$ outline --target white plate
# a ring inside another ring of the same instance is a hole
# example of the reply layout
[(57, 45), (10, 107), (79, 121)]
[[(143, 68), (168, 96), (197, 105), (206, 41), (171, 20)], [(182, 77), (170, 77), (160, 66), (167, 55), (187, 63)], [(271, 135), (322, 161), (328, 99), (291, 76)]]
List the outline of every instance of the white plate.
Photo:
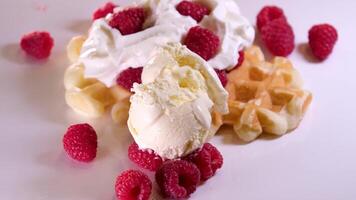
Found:
[[(63, 73), (68, 64), (65, 53), (65, 46), (71, 37), (86, 32), (90, 24), (91, 12), (103, 2), (98, 1), (28, 0), (0, 0), (0, 103), (0, 128), (2, 136), (0, 140), (0, 199), (22, 200), (26, 199), (41, 200), (99, 200), (114, 199), (114, 184), (116, 176), (124, 169), (135, 167), (126, 157), (126, 149), (131, 140), (127, 129), (111, 126), (109, 119), (91, 120), (78, 117), (64, 103)], [(283, 200), (313, 200), (317, 199), (330, 200), (350, 200), (356, 198), (356, 113), (355, 93), (356, 89), (355, 43), (356, 31), (354, 19), (355, 15), (356, 1), (307, 0), (293, 1), (274, 0), (264, 2), (256, 0), (240, 0), (241, 11), (253, 22), (257, 13), (264, 4), (276, 4), (283, 7), (295, 31), (297, 47), (290, 58), (305, 80), (305, 87), (313, 92), (314, 98), (310, 109), (300, 127), (292, 133), (277, 139), (260, 139), (248, 145), (243, 144), (229, 131), (225, 129), (211, 141), (222, 151), (225, 161), (223, 168), (216, 176), (198, 188), (197, 192), (192, 195), (191, 199), (229, 199), (252, 200), (266, 199)], [(61, 140), (67, 126), (78, 122), (91, 122), (95, 127), (99, 135), (99, 150), (97, 159), (89, 165), (79, 164), (68, 159), (63, 151)], [(303, 57), (308, 28), (318, 22), (329, 22), (335, 25), (339, 32), (339, 41), (332, 56), (324, 63), (314, 63)], [(50, 60), (42, 62), (36, 62), (26, 58), (20, 50), (18, 44), (21, 35), (27, 32), (41, 29), (50, 31), (54, 36), (56, 45)]]

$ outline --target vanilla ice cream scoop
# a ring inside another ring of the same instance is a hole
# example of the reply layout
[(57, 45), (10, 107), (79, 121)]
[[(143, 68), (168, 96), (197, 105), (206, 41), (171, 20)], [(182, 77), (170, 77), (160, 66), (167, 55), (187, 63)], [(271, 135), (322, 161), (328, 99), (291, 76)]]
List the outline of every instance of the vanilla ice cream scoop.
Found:
[(142, 84), (135, 84), (133, 88), (134, 95), (130, 98), (131, 104), (129, 113), (128, 126), (133, 137), (141, 149), (151, 149), (164, 158), (172, 159), (186, 155), (202, 146), (215, 132), (216, 128), (212, 123), (212, 113), (217, 112), (224, 114), (228, 112), (227, 103), (227, 93), (221, 84), (214, 70), (199, 56), (180, 44), (168, 44), (166, 47), (160, 48), (154, 52), (153, 56), (145, 67), (142, 76)]

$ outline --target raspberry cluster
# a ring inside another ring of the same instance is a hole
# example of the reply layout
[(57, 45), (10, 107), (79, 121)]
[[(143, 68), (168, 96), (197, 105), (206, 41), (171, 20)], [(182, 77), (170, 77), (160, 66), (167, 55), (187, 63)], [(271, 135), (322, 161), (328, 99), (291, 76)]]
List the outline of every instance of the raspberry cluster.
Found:
[(128, 153), (130, 159), (139, 166), (150, 171), (156, 171), (155, 178), (157, 183), (161, 189), (162, 193), (165, 197), (177, 199), (182, 198), (187, 198), (195, 191), (199, 184), (199, 183), (207, 180), (215, 174), (217, 170), (221, 168), (223, 163), (223, 158), (220, 152), (212, 145), (208, 143), (204, 144), (202, 148), (197, 150), (196, 151), (181, 159), (175, 160), (168, 160), (164, 161), (151, 150), (148, 151), (139, 149), (136, 143), (134, 143), (129, 146)]
[(295, 47), (295, 38), (294, 33), (292, 28), (288, 22), (286, 17), (282, 9), (278, 7), (274, 6), (265, 6), (259, 13), (257, 17), (257, 27), (260, 32), (262, 41), (263, 41), (269, 51), (273, 54), (277, 56), (286, 56), (290, 55), (293, 51)]
[[(291, 54), (295, 47), (295, 38), (293, 30), (288, 21), (282, 9), (276, 6), (265, 6), (261, 10), (257, 16), (257, 27), (260, 32), (262, 41), (263, 41), (269, 51), (273, 54), (277, 56), (287, 56)], [(328, 24), (319, 24), (314, 26), (309, 30), (308, 37), (309, 41), (309, 45), (313, 54), (318, 60), (322, 61), (326, 59), (331, 54), (336, 43), (338, 38), (338, 34), (336, 29), (332, 25)]]
[[(200, 183), (207, 180), (213, 176), (217, 170), (221, 168), (223, 164), (223, 158), (221, 154), (212, 144), (208, 143), (204, 144), (202, 148), (197, 150), (183, 158), (174, 160), (164, 160), (152, 150), (140, 150), (138, 146), (134, 141), (128, 148), (128, 158), (140, 167), (152, 171), (156, 172), (155, 177), (156, 181), (165, 197), (177, 199), (182, 198), (188, 198), (196, 189)], [(97, 135), (93, 127), (88, 124), (77, 124), (69, 127), (63, 138), (63, 147), (69, 156), (76, 160), (84, 162), (90, 162), (96, 157), (97, 147)], [(117, 178), (115, 186), (116, 196), (120, 199), (126, 200), (133, 199), (137, 199), (148, 200), (151, 193), (152, 184), (147, 175), (140, 171), (136, 170), (128, 170), (121, 173)]]

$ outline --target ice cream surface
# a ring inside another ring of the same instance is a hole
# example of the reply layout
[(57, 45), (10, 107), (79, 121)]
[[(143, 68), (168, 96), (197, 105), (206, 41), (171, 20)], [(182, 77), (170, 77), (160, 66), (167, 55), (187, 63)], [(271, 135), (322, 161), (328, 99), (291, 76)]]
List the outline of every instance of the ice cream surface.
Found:
[(222, 86), (216, 74), (206, 61), (185, 47), (179, 44), (168, 44), (166, 47), (156, 49), (152, 57), (144, 68), (142, 76), (142, 84), (135, 84), (133, 90), (134, 93), (130, 99), (131, 105), (129, 113), (128, 126), (131, 133), (139, 147), (143, 149), (151, 149), (164, 158), (172, 159), (183, 156), (202, 146), (215, 132), (214, 124), (212, 124), (212, 112), (218, 112), (223, 114), (228, 112), (227, 103), (228, 94)]
[(152, 49), (165, 45), (169, 42), (181, 42), (190, 28), (199, 25), (212, 31), (220, 37), (221, 45), (219, 52), (215, 57), (208, 61), (212, 67), (222, 69), (232, 67), (237, 64), (238, 56), (238, 51), (242, 50), (245, 46), (250, 46), (254, 39), (254, 31), (253, 27), (241, 14), (235, 1), (231, 0), (202, 0), (198, 1), (211, 9), (210, 14), (204, 17), (202, 21), (198, 23), (191, 17), (182, 15), (176, 10), (176, 6), (182, 0), (144, 0), (131, 5), (118, 7), (115, 12), (131, 7), (141, 6), (149, 13), (145, 21), (144, 30), (130, 35), (121, 35), (120, 31), (109, 26), (108, 23), (113, 15), (109, 14), (105, 19), (99, 19), (94, 22), (91, 28), (81, 51), (80, 60), (84, 64), (86, 77), (97, 79), (109, 87), (115, 84), (115, 79), (120, 72), (129, 67), (137, 67), (144, 66), (152, 55)]

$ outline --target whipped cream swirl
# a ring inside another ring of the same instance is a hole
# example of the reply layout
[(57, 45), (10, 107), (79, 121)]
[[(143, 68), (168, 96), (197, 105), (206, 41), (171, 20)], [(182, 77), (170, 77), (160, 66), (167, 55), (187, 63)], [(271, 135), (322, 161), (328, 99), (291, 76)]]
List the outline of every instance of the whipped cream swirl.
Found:
[(181, 42), (190, 28), (199, 25), (214, 32), (219, 36), (221, 43), (221, 47), (218, 53), (215, 57), (208, 61), (211, 67), (222, 69), (233, 67), (237, 63), (238, 57), (238, 51), (252, 44), (254, 37), (254, 30), (252, 26), (240, 13), (239, 8), (233, 0), (201, 0), (200, 2), (210, 8), (211, 13), (203, 18), (199, 24), (191, 17), (182, 15), (176, 10), (176, 6), (182, 0), (145, 0), (126, 6), (117, 8), (115, 12), (131, 7), (140, 6), (148, 10), (150, 14), (146, 20), (144, 26), (144, 30), (130, 35), (122, 35), (120, 31), (109, 26), (108, 23), (112, 17), (111, 13), (104, 19), (99, 19), (94, 22), (89, 32), (88, 38), (85, 42), (81, 51), (80, 60), (85, 65), (85, 77), (90, 78), (95, 78), (99, 80), (109, 87), (115, 84), (116, 77), (122, 71), (130, 67), (136, 67), (145, 66), (152, 54), (152, 50), (158, 47), (163, 46), (170, 42)]

